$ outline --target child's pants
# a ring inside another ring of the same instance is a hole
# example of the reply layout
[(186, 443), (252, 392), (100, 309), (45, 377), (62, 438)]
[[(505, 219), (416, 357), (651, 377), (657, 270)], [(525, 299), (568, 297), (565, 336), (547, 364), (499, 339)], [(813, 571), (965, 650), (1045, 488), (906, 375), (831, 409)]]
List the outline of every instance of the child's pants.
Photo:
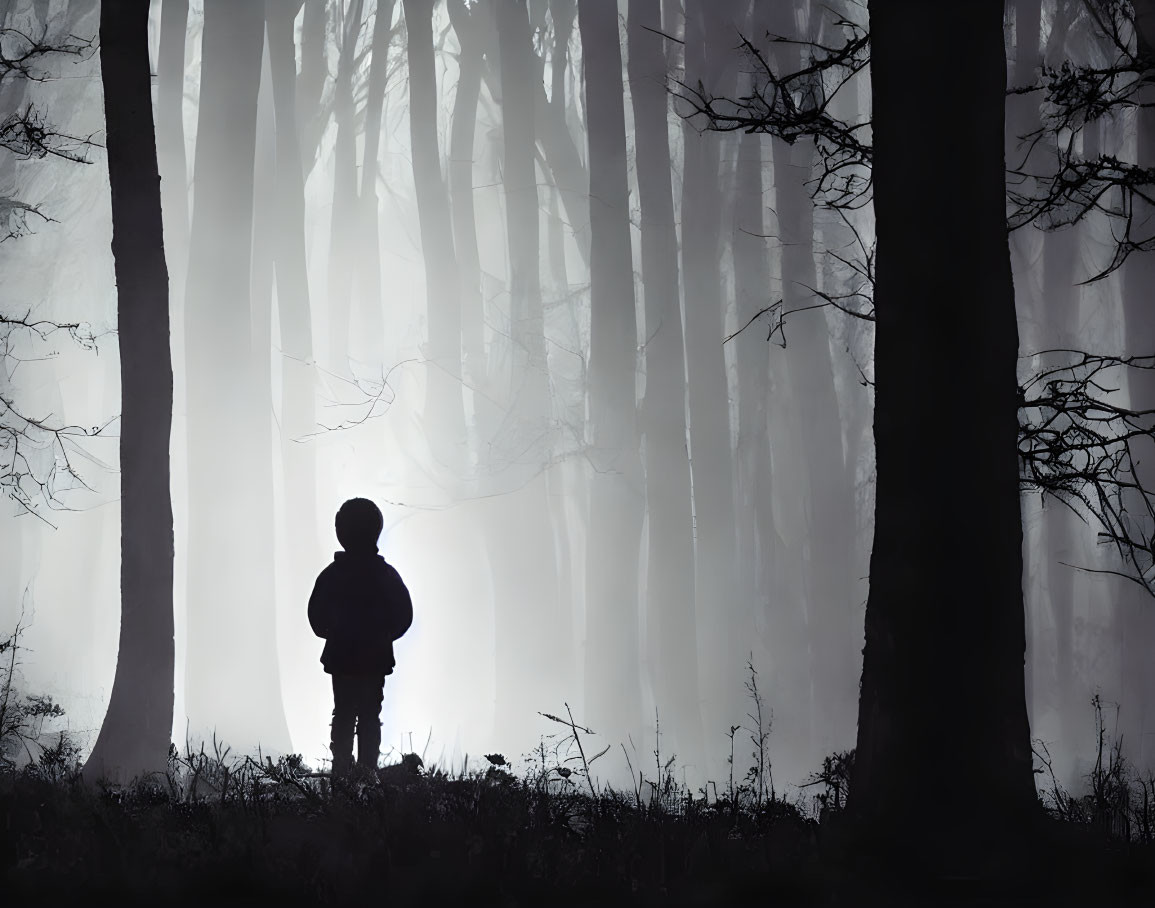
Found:
[(357, 764), (368, 769), (376, 769), (379, 756), (381, 737), (380, 713), (383, 700), (384, 675), (367, 675), (333, 674), (334, 709), (331, 730), (331, 747), (334, 775), (342, 774), (352, 767), (354, 733), (357, 738)]

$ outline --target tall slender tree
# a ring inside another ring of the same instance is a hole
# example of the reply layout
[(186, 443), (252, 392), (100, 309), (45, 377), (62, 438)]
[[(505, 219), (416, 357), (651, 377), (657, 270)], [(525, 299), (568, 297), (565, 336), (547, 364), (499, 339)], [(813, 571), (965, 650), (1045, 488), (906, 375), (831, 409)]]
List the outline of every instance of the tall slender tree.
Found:
[(171, 424), (173, 379), (169, 343), (168, 276), (164, 254), (159, 173), (152, 115), (147, 6), (127, 0), (107, 0), (101, 5), (100, 54), (105, 103), (107, 158), (112, 201), (114, 267), (118, 291), (118, 328), (122, 394), (120, 446), (121, 494), (121, 622), (117, 662), (109, 708), (83, 774), (91, 781), (105, 778), (122, 780), (166, 769), (172, 732), (174, 692), (173, 521), (169, 486), (169, 435)]
[[(1042, 519), (1040, 495), (1024, 494), (1022, 500), (1024, 531), (1024, 563), (1027, 640), (1026, 695), (1029, 714), (1034, 718), (1047, 686), (1034, 683), (1043, 661), (1042, 603), (1035, 594), (1042, 589), (1045, 566), (1041, 535)], [(1037, 231), (1020, 229), (1011, 233), (1010, 244), (1012, 265), (1023, 346), (1026, 350), (1038, 349), (1036, 316), (1043, 308), (1037, 303), (1042, 293), (1040, 258), (1042, 251), (1042, 238)], [(1014, 56), (1008, 59), (1008, 85), (1025, 87), (1036, 79), (1041, 57), (1041, 0), (1014, 0)], [(1009, 95), (1006, 107), (1006, 162), (1009, 170), (1026, 169), (1024, 158), (1035, 143), (1025, 143), (1021, 137), (1029, 136), (1039, 128), (1039, 106), (1033, 93)]]
[(450, 143), (448, 173), (454, 244), (457, 255), (461, 285), (461, 316), (464, 371), (470, 383), (477, 387), (483, 385), (486, 378), (482, 281), (475, 213), (473, 171), (477, 113), (482, 82), (485, 47), (494, 45), (492, 7), (488, 0), (467, 7), (464, 0), (447, 0), (448, 12), (460, 45), (459, 73), (450, 128)]
[(642, 716), (639, 665), (638, 561), (644, 510), (644, 493), (636, 421), (635, 386), (636, 319), (630, 231), (621, 53), (616, 8), (597, 0), (579, 0), (578, 20), (582, 44), (589, 150), (591, 238), (591, 310), (589, 384), (591, 490), (590, 527), (586, 580), (586, 711), (608, 730), (611, 741), (637, 727)]
[(270, 400), (261, 398), (254, 369), (251, 292), (254, 167), (257, 110), (265, 20), (263, 5), (206, 0), (202, 48), (202, 78), (194, 172), (193, 214), (186, 310), (189, 469), (188, 612), (186, 703), (193, 736), (215, 733), (236, 748), (288, 751), (289, 741), (282, 701), (276, 640), (272, 552), (272, 515), (261, 507), (269, 499), (262, 487), (271, 483), (269, 471), (254, 466), (270, 456), (253, 429), (269, 417)]
[(391, 42), (393, 36), (392, 21), (396, 5), (395, 0), (376, 0), (371, 45), (371, 60), (368, 79), (358, 219), (360, 230), (357, 237), (359, 248), (355, 302), (355, 315), (360, 312), (364, 326), (362, 342), (351, 347), (355, 355), (359, 352), (371, 362), (380, 362), (384, 356), (384, 328), (379, 231), (379, 199), (377, 186), (380, 175), (380, 143), (387, 85)]
[(334, 183), (329, 238), (328, 273), (329, 357), (332, 368), (343, 374), (349, 367), (353, 277), (357, 262), (359, 229), (354, 88), (353, 84), (357, 47), (364, 20), (364, 0), (344, 0), (337, 4), (339, 28), (338, 64), (334, 87), (334, 118), (337, 126), (334, 153)]
[(185, 48), (189, 8), (188, 0), (164, 0), (161, 7), (160, 40), (157, 68), (156, 137), (157, 154), (161, 173), (166, 256), (177, 296), (183, 289), (187, 264), (189, 236), (188, 178), (183, 115), (185, 76)]
[[(711, 717), (711, 733), (720, 733), (739, 668), (727, 644), (729, 610), (737, 605), (732, 449), (726, 370), (722, 344), (723, 318), (720, 263), (721, 209), (718, 191), (721, 139), (717, 133), (702, 133), (688, 120), (683, 124), (684, 172), (682, 191), (682, 248), (690, 450), (695, 522), (695, 589), (703, 711)], [(689, 0), (686, 9), (685, 44), (686, 82), (717, 93), (731, 93), (723, 81), (734, 72), (727, 64), (732, 58), (735, 3)], [(701, 749), (700, 731), (688, 730), (696, 748)], [(701, 727), (701, 719), (688, 715), (689, 729)]]
[(646, 646), (655, 681), (671, 697), (692, 702), (697, 699), (698, 663), (695, 648), (693, 526), (685, 403), (685, 356), (679, 288), (678, 247), (674, 211), (670, 146), (667, 125), (669, 106), (666, 84), (666, 60), (659, 0), (630, 0), (628, 24), (628, 71), (634, 119), (638, 187), (641, 216), (641, 259), (645, 314), (645, 387), (640, 420), (645, 442), (645, 482), (648, 517), (648, 552), (646, 582)]
[[(736, 325), (747, 326), (732, 340), (738, 391), (738, 427), (736, 449), (736, 503), (738, 568), (742, 601), (739, 631), (751, 632), (760, 624), (756, 612), (761, 612), (761, 626), (768, 626), (770, 606), (789, 607), (771, 593), (776, 561), (781, 555), (773, 518), (773, 487), (767, 412), (770, 401), (770, 344), (755, 322), (763, 309), (771, 304), (769, 229), (765, 222), (769, 206), (767, 194), (772, 188), (766, 177), (770, 139), (757, 133), (744, 133), (739, 137), (734, 179), (730, 245), (733, 262)], [(752, 4), (748, 34), (763, 53), (767, 53), (766, 5)], [(749, 91), (750, 82), (739, 85), (739, 92)]]
[[(272, 221), (273, 254), (280, 347), (279, 368), (281, 377), (280, 446), (283, 468), (283, 491), (288, 569), (286, 602), (299, 603), (308, 593), (312, 570), (321, 551), (317, 539), (317, 471), (315, 450), (303, 439), (316, 429), (312, 318), (306, 250), (304, 181), (296, 104), (295, 61), (293, 22), (296, 10), (279, 0), (266, 0), (265, 13), (275, 130), (275, 217)], [(294, 654), (297, 658), (313, 658), (311, 651)]]
[(433, 0), (402, 0), (406, 24), (410, 98), (410, 133), (428, 303), (428, 325), (425, 424), (434, 458), (449, 469), (451, 474), (460, 474), (464, 458), (465, 433), (461, 381), (461, 327), (460, 288), (447, 186), (443, 177), (437, 127), (437, 91), (432, 24)]
[[(509, 261), (510, 330), (507, 359), (508, 392), (502, 396), (508, 412), (491, 442), (494, 474), (503, 474), (502, 484), (509, 493), (493, 503), (489, 548), (496, 602), (497, 724), (498, 735), (523, 726), (524, 716), (565, 694), (572, 674), (568, 615), (560, 614), (555, 547), (543, 470), (549, 458), (552, 414), (539, 263), (540, 247), (538, 183), (535, 161), (535, 92), (540, 85), (540, 74), (535, 67), (527, 7), (523, 0), (496, 0), (496, 11), (503, 135), (503, 181)], [(535, 690), (525, 687), (525, 677), (541, 679)], [(496, 369), (491, 367), (492, 381), (497, 382)]]

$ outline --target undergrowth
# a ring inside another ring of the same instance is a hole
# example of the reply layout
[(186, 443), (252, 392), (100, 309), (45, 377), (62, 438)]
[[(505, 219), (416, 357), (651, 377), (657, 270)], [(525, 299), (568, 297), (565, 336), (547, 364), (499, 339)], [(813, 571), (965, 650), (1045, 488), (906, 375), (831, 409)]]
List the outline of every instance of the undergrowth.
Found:
[[(853, 767), (853, 751), (829, 755), (791, 803), (775, 787), (768, 746), (772, 724), (752, 661), (747, 663), (749, 710), (743, 723), (729, 728), (730, 778), (692, 792), (675, 778), (676, 757), (660, 750), (660, 728), (648, 767), (623, 746), (633, 782), (624, 791), (599, 783), (591, 768), (609, 751), (590, 748), (592, 734), (571, 712), (541, 714), (558, 727), (515, 767), (502, 753), (486, 754), (484, 769), (429, 765), (415, 752), (386, 767), (337, 778), (308, 765), (300, 756), (233, 755), (224, 743), (170, 748), (167, 770), (127, 785), (85, 784), (80, 777), (80, 751), (65, 734), (42, 735), (43, 717), (61, 715), (49, 701), (20, 697), (12, 686), (15, 639), (0, 645), (10, 671), (0, 668), (0, 715), (7, 724), (0, 745), (0, 892), (13, 904), (103, 903), (220, 906), (236, 904), (344, 904), (367, 897), (392, 904), (567, 905), (607, 903), (711, 905), (755, 902), (787, 904), (867, 903), (842, 821)], [(1065, 828), (1093, 830), (1102, 838), (1138, 843), (1117, 862), (1087, 861), (1081, 891), (1097, 891), (1098, 875), (1135, 874), (1150, 895), (1152, 848), (1133, 849), (1151, 841), (1155, 787), (1131, 773), (1118, 740), (1109, 739), (1097, 699), (1099, 756), (1084, 795), (1071, 796), (1054, 779), (1041, 800)], [(1068, 878), (1046, 882), (1048, 896), (1076, 891)], [(745, 774), (734, 767), (743, 749), (750, 755)], [(1038, 744), (1044, 774), (1051, 767), (1045, 746)]]

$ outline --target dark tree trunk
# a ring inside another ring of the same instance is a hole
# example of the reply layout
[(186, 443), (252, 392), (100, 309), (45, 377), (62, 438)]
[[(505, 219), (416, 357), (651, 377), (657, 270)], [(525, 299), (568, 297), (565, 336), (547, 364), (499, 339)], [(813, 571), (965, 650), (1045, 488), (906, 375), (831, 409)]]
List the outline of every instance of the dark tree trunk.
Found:
[[(636, 319), (631, 248), (621, 56), (615, 8), (598, 0), (579, 0), (579, 23), (583, 52), (589, 151), (591, 234), (591, 314), (589, 372), (590, 463), (593, 469), (586, 581), (586, 713), (605, 726), (610, 741), (638, 727), (642, 718), (638, 639), (638, 562), (644, 509), (643, 488), (636, 423), (635, 382)], [(691, 635), (693, 626), (680, 630)]]
[(117, 664), (108, 711), (84, 773), (89, 782), (104, 778), (123, 781), (146, 773), (166, 771), (172, 730), (174, 697), (173, 522), (169, 484), (169, 452), (173, 383), (169, 346), (168, 277), (164, 256), (159, 173), (153, 127), (147, 5), (123, 0), (104, 0), (101, 6), (100, 53), (106, 117), (106, 147), (112, 200), (113, 250), (118, 297), (118, 329), (122, 393), (120, 433), (121, 507), (121, 621)]
[(465, 432), (461, 382), (461, 323), (460, 288), (447, 189), (443, 179), (437, 131), (437, 93), (432, 26), (432, 0), (402, 0), (406, 20), (410, 99), (410, 127), (414, 177), (418, 206), (428, 302), (428, 338), (424, 422), (434, 457), (459, 475), (464, 461)]
[(276, 640), (271, 550), (251, 540), (272, 534), (272, 514), (264, 511), (270, 475), (264, 466), (269, 454), (255, 428), (269, 418), (270, 401), (258, 391), (265, 385), (254, 372), (251, 287), (254, 169), (258, 93), (263, 53), (264, 6), (206, 0), (202, 52), (202, 81), (194, 175), (193, 219), (186, 307), (188, 389), (189, 488), (187, 708), (194, 737), (213, 733), (241, 752), (261, 744), (266, 751), (288, 751), (289, 741), (282, 703)]
[[(912, 846), (938, 871), (951, 860), (973, 869), (976, 848), (994, 856), (1018, 834), (1036, 806), (1024, 688), (1024, 623), (1022, 581), (1022, 529), (1018, 493), (1017, 329), (1006, 230), (1003, 141), (1006, 74), (1000, 0), (941, 6), (905, 0), (873, 0), (870, 6), (874, 153), (873, 172), (878, 251), (876, 272), (875, 437), (877, 457), (877, 497), (857, 745), (850, 809), (872, 824), (872, 836), (889, 850)], [(927, 433), (945, 401), (968, 401), (968, 430), (957, 451), (926, 453)], [(925, 199), (916, 187), (932, 185), (945, 173), (952, 173), (952, 217), (928, 232), (920, 216)], [(956, 62), (952, 80), (911, 79), (910, 72), (932, 72), (944, 56)], [(966, 464), (944, 478), (942, 455)], [(973, 362), (975, 350), (982, 349), (982, 368), (960, 369), (959, 363)], [(933, 818), (926, 817), (928, 791), (936, 792)], [(927, 494), (946, 480), (951, 486), (943, 496)]]
[(685, 401), (685, 356), (679, 288), (678, 247), (674, 216), (665, 60), (658, 0), (630, 0), (628, 24), (629, 81), (634, 115), (638, 189), (641, 212), (641, 262), (644, 292), (646, 339), (644, 348), (646, 376), (641, 425), (645, 438), (645, 473), (649, 544), (646, 580), (647, 647), (655, 685), (676, 704), (697, 697), (698, 683), (694, 599), (693, 531)]

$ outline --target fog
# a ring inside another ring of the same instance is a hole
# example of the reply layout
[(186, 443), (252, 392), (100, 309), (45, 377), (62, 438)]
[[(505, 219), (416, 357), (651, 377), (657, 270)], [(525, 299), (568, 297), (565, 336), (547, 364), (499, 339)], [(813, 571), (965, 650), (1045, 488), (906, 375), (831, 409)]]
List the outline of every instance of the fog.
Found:
[[(874, 245), (870, 203), (835, 209), (810, 198), (820, 167), (813, 140), (706, 130), (668, 90), (681, 82), (734, 98), (757, 82), (738, 35), (746, 34), (786, 72), (803, 64), (800, 46), (763, 40), (766, 31), (840, 45), (844, 35), (826, 3), (633, 1), (579, 21), (574, 0), (454, 3), (322, 0), (266, 5), (228, 2), (153, 2), (151, 41), (174, 366), (171, 455), (175, 550), (175, 741), (182, 748), (216, 736), (235, 752), (300, 753), (313, 764), (327, 760), (332, 690), (305, 613), (314, 578), (338, 550), (333, 514), (346, 498), (370, 497), (385, 516), (379, 550), (408, 584), (416, 615), (385, 686), (382, 750), (458, 768), (499, 752), (515, 763), (563, 729), (543, 712), (587, 725), (595, 775), (616, 786), (676, 754), (677, 777), (694, 787), (728, 778), (750, 766), (751, 667), (771, 726), (768, 746), (776, 785), (800, 786), (828, 754), (854, 747), (873, 517), (872, 344), (868, 278), (858, 269)], [(19, 155), (0, 148), (0, 201), (26, 200), (44, 215), (1, 208), (0, 308), (9, 321), (0, 327), (4, 506), (0, 520), (0, 635), (23, 623), (20, 687), (53, 695), (67, 714), (54, 722), (91, 748), (111, 697), (120, 629), (117, 310), (99, 61), (92, 47), (39, 62), (40, 80), (0, 72), (0, 119), (33, 104), (70, 142), (68, 154)], [(1047, 743), (1062, 781), (1074, 785), (1096, 756), (1091, 696), (1098, 692), (1137, 766), (1155, 764), (1155, 726), (1144, 710), (1151, 674), (1135, 657), (1153, 643), (1148, 602), (1132, 589), (1093, 527), (1031, 491), (1022, 494), (1031, 736)], [(1063, 346), (1121, 350), (1125, 341), (1123, 274), (1081, 284), (1110, 258), (1111, 224), (1094, 216), (1056, 234), (1031, 225), (1011, 234), (1022, 353)], [(95, 2), (14, 0), (0, 5), (0, 26), (37, 35), (96, 35)], [(951, 470), (965, 468), (966, 403), (944, 399), (921, 457), (943, 457), (942, 484), (921, 494), (951, 496)], [(1056, 38), (1065, 4), (1046, 1), (1040, 18), (1041, 53), (1087, 59), (1098, 52), (1082, 19)], [(869, 68), (841, 85), (829, 108), (848, 123), (869, 119)], [(949, 179), (912, 190), (926, 195), (926, 230), (952, 215)], [(1135, 117), (1130, 113), (1103, 127), (1103, 147), (1134, 155)], [(835, 2), (836, 14), (865, 26), (865, 5)], [(1008, 102), (1008, 131), (1032, 116)], [(1006, 26), (1014, 83), (1015, 4)], [(1023, 356), (1024, 377), (1042, 361)]]

